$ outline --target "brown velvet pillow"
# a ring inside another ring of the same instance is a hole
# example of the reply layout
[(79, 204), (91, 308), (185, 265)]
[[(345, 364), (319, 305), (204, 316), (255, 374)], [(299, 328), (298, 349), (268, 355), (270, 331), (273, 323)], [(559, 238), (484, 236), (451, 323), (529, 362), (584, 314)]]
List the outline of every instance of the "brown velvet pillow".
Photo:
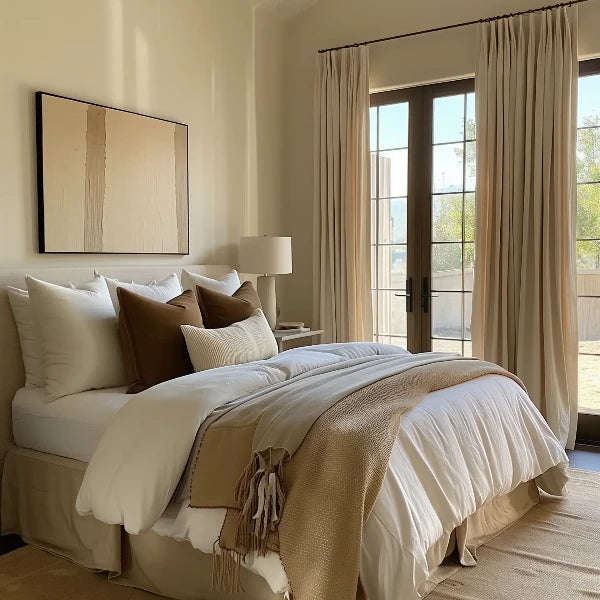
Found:
[(198, 303), (202, 316), (205, 328), (213, 329), (226, 327), (250, 317), (255, 310), (262, 307), (257, 293), (250, 281), (245, 281), (231, 296), (196, 285)]
[(128, 393), (137, 393), (159, 383), (185, 375), (193, 372), (193, 367), (188, 355), (186, 344), (180, 326), (184, 325), (203, 326), (201, 314), (193, 293), (190, 289), (165, 304), (139, 295), (119, 287), (117, 291), (120, 307), (119, 328), (128, 371), (133, 374), (134, 383), (128, 388)]

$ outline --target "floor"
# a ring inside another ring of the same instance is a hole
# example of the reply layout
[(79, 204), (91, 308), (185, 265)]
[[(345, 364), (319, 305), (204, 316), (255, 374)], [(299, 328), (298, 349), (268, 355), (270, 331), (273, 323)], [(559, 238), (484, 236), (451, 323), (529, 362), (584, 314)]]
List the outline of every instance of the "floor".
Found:
[(577, 445), (575, 450), (567, 452), (570, 460), (570, 467), (578, 469), (582, 469), (600, 472), (600, 447), (596, 446), (589, 446)]
[(545, 497), (515, 524), (494, 537), (477, 550), (477, 567), (460, 569), (439, 585), (426, 600), (591, 600), (600, 598), (600, 563), (597, 558), (600, 543), (600, 473), (584, 470), (570, 469), (569, 494), (561, 499)]
[(0, 537), (0, 555), (8, 553), (24, 545), (19, 536), (15, 535), (9, 535)]
[[(568, 452), (571, 467), (576, 468), (600, 472), (600, 447), (588, 446), (581, 446), (577, 445), (575, 450)], [(0, 555), (10, 552), (24, 545), (18, 536), (14, 535), (0, 537)]]

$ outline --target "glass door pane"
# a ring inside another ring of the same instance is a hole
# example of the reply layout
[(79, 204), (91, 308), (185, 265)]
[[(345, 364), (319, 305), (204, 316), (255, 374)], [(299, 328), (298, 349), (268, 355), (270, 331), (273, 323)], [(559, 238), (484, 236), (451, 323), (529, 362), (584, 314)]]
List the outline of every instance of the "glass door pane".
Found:
[(370, 116), (371, 172), (371, 223), (372, 288), (374, 337), (375, 341), (407, 347), (406, 282), (407, 278), (408, 180), (408, 146), (409, 102), (399, 102), (371, 108)]
[(579, 347), (579, 412), (600, 414), (600, 74), (580, 76), (578, 95), (578, 123), (576, 160), (577, 168), (577, 268)]
[(431, 201), (431, 248), (430, 281), (431, 297), (425, 300), (431, 311), (431, 347), (433, 351), (449, 351), (471, 356), (471, 316), (474, 249), (475, 179), (475, 110), (474, 93), (460, 93), (453, 95), (433, 98)]

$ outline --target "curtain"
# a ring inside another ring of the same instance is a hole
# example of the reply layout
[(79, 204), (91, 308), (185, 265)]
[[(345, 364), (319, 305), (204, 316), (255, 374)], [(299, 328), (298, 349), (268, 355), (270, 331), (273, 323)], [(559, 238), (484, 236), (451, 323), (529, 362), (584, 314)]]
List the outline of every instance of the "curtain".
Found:
[(368, 48), (362, 46), (319, 54), (315, 85), (315, 194), (314, 217), (314, 319), (325, 332), (324, 342), (372, 341), (372, 316), (370, 280), (369, 117), (369, 67)]
[(574, 443), (577, 415), (577, 377), (578, 337), (576, 307), (576, 175), (575, 171), (577, 63), (577, 13), (575, 8), (567, 7), (482, 24), (480, 57), (476, 77), (477, 122), (476, 249), (472, 326), (473, 350), (475, 355), (503, 366), (523, 379), (531, 397), (558, 438), (570, 448)]

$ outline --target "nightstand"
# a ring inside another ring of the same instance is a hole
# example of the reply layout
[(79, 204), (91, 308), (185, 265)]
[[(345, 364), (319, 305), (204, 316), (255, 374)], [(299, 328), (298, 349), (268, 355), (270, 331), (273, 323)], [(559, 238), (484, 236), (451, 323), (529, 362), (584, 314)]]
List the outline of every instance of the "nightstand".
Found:
[(283, 351), (283, 343), (286, 341), (298, 339), (303, 338), (308, 338), (312, 337), (319, 336), (325, 331), (323, 330), (316, 330), (302, 331), (300, 332), (292, 330), (288, 332), (279, 330), (273, 333), (277, 343), (279, 353)]

